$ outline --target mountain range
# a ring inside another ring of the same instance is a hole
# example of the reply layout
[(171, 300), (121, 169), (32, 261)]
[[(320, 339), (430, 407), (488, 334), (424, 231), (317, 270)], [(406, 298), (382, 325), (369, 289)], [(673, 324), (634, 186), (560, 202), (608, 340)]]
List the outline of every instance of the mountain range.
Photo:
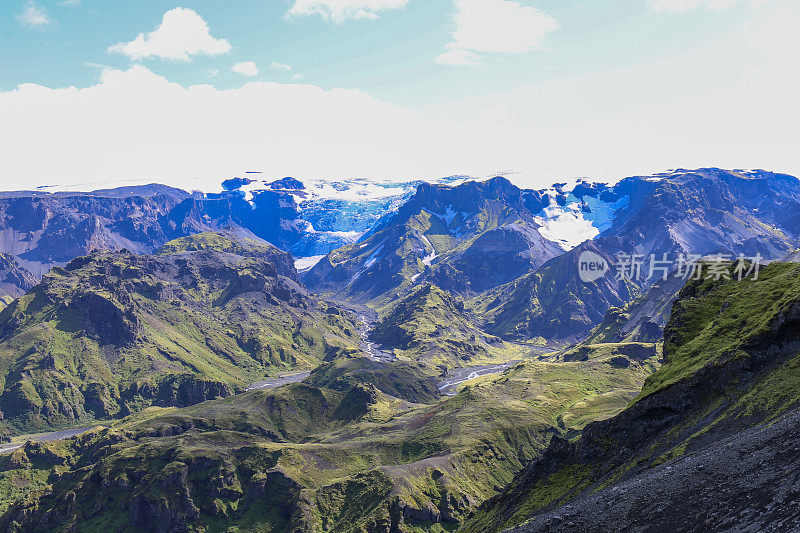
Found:
[[(800, 179), (778, 173), (707, 168), (625, 178), (611, 185), (583, 179), (539, 189), (522, 189), (504, 177), (397, 182), (264, 179), (257, 175), (228, 179), (217, 193), (188, 192), (156, 184), (76, 193), (27, 191), (0, 194), (0, 433), (9, 443), (0, 456), (0, 525), (10, 531), (56, 530), (183, 531), (276, 531), (528, 531), (657, 529), (670, 522), (679, 530), (790, 527), (796, 514), (786, 502), (794, 483), (779, 476), (797, 457), (780, 443), (794, 441), (798, 285), (796, 256), (800, 247)], [(771, 471), (755, 477), (735, 472), (720, 457), (732, 457), (731, 445), (753, 451), (740, 460), (752, 474), (763, 461)], [(745, 491), (722, 488), (720, 476), (732, 476), (760, 499), (745, 504)], [(50, 443), (30, 434), (55, 431)], [(625, 258), (638, 260), (637, 270), (625, 269)], [(750, 272), (741, 280), (734, 274), (737, 264)]]

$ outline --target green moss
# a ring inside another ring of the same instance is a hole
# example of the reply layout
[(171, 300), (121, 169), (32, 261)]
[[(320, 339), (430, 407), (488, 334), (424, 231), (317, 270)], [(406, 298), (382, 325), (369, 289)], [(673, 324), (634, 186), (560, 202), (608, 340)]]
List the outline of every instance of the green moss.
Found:
[(473, 533), (493, 531), (498, 531), (518, 525), (535, 513), (568, 497), (577, 494), (591, 484), (592, 469), (585, 465), (573, 464), (564, 466), (542, 479), (538, 480), (531, 486), (526, 488), (525, 496), (515, 502), (514, 508), (510, 509), (503, 505), (490, 506), (483, 508), (473, 517), (469, 519), (459, 531), (463, 533)]
[(452, 295), (433, 285), (423, 284), (384, 310), (384, 317), (375, 327), (372, 334), (374, 340), (388, 347), (396, 348), (400, 358), (418, 365), (424, 370), (438, 375), (443, 367), (451, 368), (512, 359), (524, 357), (529, 350), (525, 347), (506, 342), (482, 331), (467, 316), (463, 303)]
[[(214, 258), (195, 256), (161, 258), (108, 253), (77, 259), (66, 268), (45, 277), (44, 282), (0, 313), (0, 379), (4, 387), (0, 407), (9, 425), (23, 432), (61, 426), (78, 421), (122, 416), (152, 404), (183, 405), (227, 395), (275, 372), (315, 368), (320, 362), (356, 352), (359, 340), (353, 317), (307, 293), (295, 291), (292, 283), (277, 276), (272, 259), (230, 256)], [(262, 286), (241, 277), (260, 278)]]
[[(315, 387), (302, 383), (248, 393), (180, 409), (150, 408), (77, 440), (69, 454), (70, 474), (54, 481), (52, 495), (33, 493), (33, 516), (47, 508), (70, 509), (58, 496), (74, 491), (80, 501), (91, 502), (63, 522), (80, 519), (86, 528), (121, 527), (126, 502), (137, 496), (180, 512), (187, 496), (200, 513), (191, 526), (213, 530), (233, 521), (242, 532), (286, 528), (294, 515), (303, 517), (299, 527), (310, 530), (369, 531), (397, 519), (393, 509), (401, 503), (416, 509), (438, 509), (442, 502), (450, 502), (448, 520), (435, 526), (424, 518), (405, 521), (406, 530), (452, 531), (476, 505), (497, 494), (531, 460), (541, 452), (560, 418), (567, 421), (565, 431), (587, 422), (594, 413), (604, 415), (619, 408), (620, 399), (612, 391), (634, 389), (644, 380), (643, 367), (617, 368), (603, 361), (553, 363), (533, 362), (518, 366), (503, 375), (480, 378), (454, 396), (428, 406), (401, 401), (369, 387), (360, 392)], [(353, 409), (364, 398), (366, 409)], [(351, 416), (342, 417), (344, 404)]]
[(749, 358), (747, 342), (768, 333), (774, 319), (795, 303), (800, 295), (800, 265), (785, 263), (773, 263), (761, 269), (758, 279), (746, 278), (741, 281), (732, 280), (716, 282), (708, 279), (689, 283), (681, 292), (681, 298), (673, 305), (672, 319), (665, 333), (664, 357), (666, 362), (661, 369), (646, 381), (640, 397), (645, 397), (694, 374), (703, 367), (723, 364), (732, 360)]

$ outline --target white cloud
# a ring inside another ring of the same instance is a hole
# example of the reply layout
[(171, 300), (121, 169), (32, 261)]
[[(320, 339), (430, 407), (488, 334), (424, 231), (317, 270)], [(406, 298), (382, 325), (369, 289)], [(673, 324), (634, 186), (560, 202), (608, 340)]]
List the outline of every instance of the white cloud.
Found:
[(299, 73), (295, 73), (292, 77), (292, 81), (299, 81), (303, 79), (304, 79), (304, 77), (303, 75)]
[(110, 182), (121, 179), (142, 179), (192, 188), (218, 190), (220, 180), (245, 168), (259, 168), (272, 175), (336, 177), (361, 176), (380, 178), (454, 174), (464, 170), (476, 170), (508, 162), (504, 150), (521, 142), (507, 142), (497, 128), (462, 130), (462, 125), (382, 102), (360, 91), (340, 89), (324, 90), (313, 85), (252, 82), (235, 89), (220, 90), (210, 85), (183, 86), (170, 82), (138, 64), (125, 71), (105, 70), (96, 86), (54, 89), (26, 83), (14, 90), (0, 93), (0, 142), (4, 155), (0, 160), (0, 189), (64, 183)]
[(376, 19), (380, 11), (404, 8), (411, 0), (295, 0), (288, 14), (292, 16), (302, 16), (319, 15), (338, 24), (349, 18), (356, 19)]
[(251, 61), (241, 62), (235, 64), (231, 67), (231, 71), (235, 73), (240, 74), (244, 76), (251, 77), (258, 75), (258, 69), (255, 63)]
[(45, 8), (30, 0), (25, 3), (23, 7), (23, 11), (17, 15), (17, 19), (24, 25), (31, 28), (43, 28), (52, 24), (54, 21), (48, 14)]
[(292, 66), (287, 64), (284, 64), (276, 62), (272, 62), (271, 66), (270, 64), (270, 69), (280, 71), (288, 72), (292, 70)]
[(231, 50), (231, 45), (227, 40), (214, 38), (210, 33), (208, 25), (202, 17), (193, 10), (184, 8), (176, 8), (166, 12), (163, 16), (161, 24), (152, 32), (139, 34), (134, 40), (126, 43), (119, 43), (110, 47), (109, 52), (123, 54), (134, 60), (139, 60), (151, 57), (181, 61), (190, 61), (193, 55), (207, 55), (211, 56), (225, 54)]
[(662, 12), (683, 12), (696, 9), (721, 10), (727, 9), (740, 2), (740, 0), (648, 0), (649, 4), (657, 11)]
[(800, 42), (800, 5), (749, 20), (749, 28), (713, 45), (650, 62), (588, 72), (574, 78), (564, 78), (493, 92), (469, 102), (459, 101), (419, 111), (389, 104), (357, 90), (323, 89), (309, 84), (250, 82), (239, 88), (220, 90), (210, 85), (180, 86), (138, 65), (126, 71), (104, 69), (99, 82), (91, 87), (53, 89), (28, 83), (0, 94), (0, 189), (29, 188), (38, 185), (94, 182), (98, 187), (122, 179), (156, 181), (187, 188), (218, 189), (221, 179), (248, 169), (260, 169), (270, 176), (407, 178), (465, 174), (484, 177), (501, 169), (519, 170), (513, 178), (523, 185), (538, 186), (579, 176), (610, 179), (680, 167), (764, 168), (800, 175), (797, 93), (800, 89), (800, 73), (793, 67)]
[(107, 65), (94, 62), (90, 62), (86, 61), (88, 62), (84, 62), (84, 66), (86, 66), (92, 68), (103, 70), (112, 70), (112, 67), (111, 67)]
[(440, 64), (461, 66), (466, 65), (482, 65), (483, 62), (478, 55), (473, 52), (466, 50), (454, 49), (443, 53), (436, 57), (435, 61)]
[(437, 57), (437, 62), (452, 65), (475, 65), (481, 62), (477, 53), (520, 53), (542, 48), (544, 39), (559, 27), (557, 21), (547, 14), (532, 7), (521, 6), (518, 2), (507, 0), (456, 0), (455, 30), (453, 34), (453, 40), (447, 45), (448, 51)]
[(80, 5), (81, 1), (82, 0), (61, 0), (57, 3), (62, 6), (74, 7)]

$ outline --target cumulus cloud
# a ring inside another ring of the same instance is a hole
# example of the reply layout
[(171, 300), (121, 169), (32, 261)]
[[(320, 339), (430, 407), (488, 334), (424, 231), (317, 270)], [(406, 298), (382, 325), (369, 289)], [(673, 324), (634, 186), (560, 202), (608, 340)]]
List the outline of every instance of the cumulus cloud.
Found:
[(289, 16), (302, 16), (319, 15), (338, 24), (349, 18), (354, 19), (376, 19), (381, 11), (397, 9), (405, 7), (411, 0), (295, 0), (289, 12)]
[(447, 46), (449, 51), (437, 56), (437, 62), (452, 65), (473, 65), (481, 62), (477, 53), (520, 53), (541, 48), (547, 35), (559, 28), (557, 21), (547, 14), (532, 7), (521, 6), (518, 2), (507, 0), (456, 0), (455, 30), (453, 34), (453, 39)]
[(287, 64), (284, 64), (276, 62), (272, 62), (271, 66), (270, 64), (270, 69), (272, 70), (288, 72), (292, 70), (292, 66)]
[[(218, 89), (210, 85), (181, 86), (138, 65), (124, 71), (105, 69), (96, 85), (83, 88), (49, 88), (28, 83), (0, 94), (0, 147), (0, 189), (17, 189), (50, 184), (89, 183), (101, 186), (123, 179), (136, 179), (204, 190), (218, 190), (221, 180), (244, 170), (263, 170), (267, 176), (323, 177), (420, 178), (458, 174), (485, 176), (506, 168), (521, 171), (512, 177), (521, 185), (539, 186), (577, 176), (610, 179), (678, 167), (717, 166), (733, 168), (765, 168), (800, 174), (797, 150), (800, 109), (796, 104), (798, 74), (785, 61), (734, 80), (719, 89), (667, 100), (653, 93), (654, 82), (671, 96), (688, 89), (686, 78), (700, 84), (710, 67), (729, 73), (730, 65), (714, 65), (713, 56), (694, 52), (690, 56), (624, 70), (595, 72), (589, 77), (559, 80), (520, 88), (515, 94), (497, 93), (478, 102), (472, 111), (459, 102), (448, 119), (442, 109), (415, 110), (386, 103), (358, 90), (329, 89), (298, 83), (249, 82), (238, 88)], [(758, 42), (766, 55), (777, 46), (798, 42), (790, 36)], [(731, 61), (738, 63), (744, 52), (737, 48)]]
[(48, 14), (45, 8), (32, 1), (28, 1), (24, 4), (22, 12), (17, 15), (18, 21), (25, 26), (32, 28), (43, 28), (53, 24), (53, 20)]
[(383, 102), (359, 90), (323, 89), (309, 84), (250, 82), (239, 88), (221, 90), (209, 85), (182, 86), (169, 81), (139, 64), (126, 71), (105, 70), (96, 85), (84, 88), (49, 88), (29, 83), (0, 94), (0, 142), (4, 155), (0, 160), (1, 188), (6, 189), (65, 183), (109, 182), (121, 179), (141, 179), (206, 190), (218, 190), (221, 179), (245, 169), (259, 169), (276, 176), (292, 176), (401, 178), (428, 175), (445, 175), (494, 166), (493, 160), (509, 162), (497, 149), (521, 148), (522, 141), (504, 139), (497, 128), (465, 132), (462, 125)]
[(214, 38), (210, 33), (209, 26), (203, 18), (193, 10), (185, 8), (176, 8), (166, 12), (163, 16), (161, 24), (152, 32), (140, 34), (132, 41), (111, 46), (108, 51), (112, 53), (120, 53), (134, 60), (156, 57), (163, 59), (189, 62), (194, 55), (205, 55), (214, 56), (228, 53), (231, 49), (231, 45), (227, 40)]
[(231, 67), (231, 71), (244, 76), (251, 77), (258, 75), (258, 69), (255, 63), (251, 61), (241, 62), (235, 64)]

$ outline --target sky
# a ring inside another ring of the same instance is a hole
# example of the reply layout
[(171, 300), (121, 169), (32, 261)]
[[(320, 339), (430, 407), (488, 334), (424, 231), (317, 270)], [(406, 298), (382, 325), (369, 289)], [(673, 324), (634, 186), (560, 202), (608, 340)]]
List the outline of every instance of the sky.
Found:
[(139, 0), (3, 0), (0, 4), (0, 190), (53, 186), (92, 187), (152, 181), (207, 191), (218, 190), (221, 180), (255, 170), (266, 176), (333, 179), (352, 177), (403, 180), (460, 175), (482, 177), (503, 173), (522, 186), (540, 186), (579, 177), (608, 181), (682, 167), (760, 168), (800, 175), (800, 122), (798, 56), (800, 49), (800, 2), (788, 0), (242, 0), (236, 2)]

